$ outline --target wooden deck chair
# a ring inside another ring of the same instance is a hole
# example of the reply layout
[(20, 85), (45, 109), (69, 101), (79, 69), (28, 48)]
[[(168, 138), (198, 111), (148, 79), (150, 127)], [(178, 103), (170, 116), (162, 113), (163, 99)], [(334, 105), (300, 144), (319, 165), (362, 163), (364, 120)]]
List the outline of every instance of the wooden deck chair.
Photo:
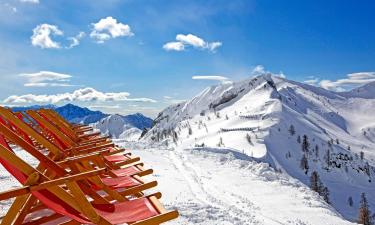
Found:
[(75, 124), (71, 123), (66, 120), (58, 113), (55, 110), (51, 109), (43, 109), (43, 110), (56, 118), (62, 123), (66, 126), (71, 128), (71, 129), (79, 131), (80, 130), (84, 130), (89, 128), (90, 126), (82, 124)]
[[(133, 177), (127, 176), (114, 178), (107, 175), (103, 173), (101, 177), (92, 177), (88, 179), (90, 183), (86, 183), (83, 188), (90, 194), (92, 198), (98, 201), (102, 202), (104, 200), (91, 190), (97, 190), (95, 191), (103, 190), (109, 194), (106, 198), (110, 200), (112, 199), (120, 201), (124, 200), (123, 196), (133, 195), (142, 196), (142, 191), (156, 186), (157, 182), (155, 181), (144, 183), (139, 176), (135, 175)], [(39, 159), (43, 167), (38, 166), (40, 171), (44, 171), (44, 168), (47, 168), (51, 174), (57, 175), (57, 177), (65, 176), (75, 174), (74, 172), (79, 173), (80, 171), (74, 167), (72, 169), (72, 162), (66, 164), (70, 167), (70, 173), (60, 167), (62, 164), (57, 164), (46, 156), (37, 151), (32, 145), (24, 140), (19, 136), (0, 122), (0, 132), (3, 134), (14, 143), (15, 143), (24, 149), (36, 158)], [(120, 189), (118, 193), (111, 189)], [(52, 178), (56, 178), (55, 176)]]
[[(105, 162), (100, 154), (96, 153), (74, 157), (70, 157), (64, 156), (63, 152), (58, 147), (29, 127), (20, 120), (15, 119), (14, 122), (17, 126), (21, 127), (19, 129), (30, 134), (35, 140), (39, 142), (49, 150), (55, 158), (55, 160), (60, 160), (59, 163), (63, 163), (65, 164), (73, 162), (80, 163), (86, 163), (81, 168), (81, 172), (84, 168), (89, 169), (96, 167), (94, 166), (106, 167), (110, 169), (108, 172), (111, 177), (119, 177), (116, 179), (110, 179), (107, 177), (103, 177), (104, 181), (103, 182), (108, 185), (116, 188), (120, 188), (122, 186), (128, 186), (132, 184), (137, 184), (137, 182), (131, 182), (127, 179), (122, 177), (129, 176), (136, 176), (138, 182), (144, 182), (139, 178), (153, 173), (152, 169), (143, 169), (143, 163), (135, 161), (133, 161), (130, 163), (125, 163), (109, 164)], [(17, 141), (16, 144), (22, 144), (22, 141), (18, 140), (13, 140), (17, 137), (13, 137), (11, 141)], [(31, 148), (24, 143), (23, 143), (22, 147), (27, 150)], [(5, 132), (12, 133), (6, 130), (6, 126), (1, 126), (0, 128)], [(7, 116), (11, 118), (10, 112)], [(123, 168), (124, 165), (127, 165), (127, 167)], [(87, 163), (89, 162), (94, 162), (91, 164)], [(156, 183), (152, 184), (156, 186)]]
[[(73, 140), (68, 137), (47, 120), (41, 116), (35, 111), (30, 111), (32, 110), (26, 112), (31, 117), (36, 121), (41, 124), (42, 128), (48, 129), (48, 130), (54, 134), (57, 139), (58, 139), (70, 148), (77, 147), (73, 144), (75, 144), (74, 140)], [(131, 157), (129, 153), (126, 155), (119, 154), (115, 154), (116, 151), (117, 153), (119, 149), (113, 148), (111, 150), (112, 154), (108, 156), (104, 156), (105, 159), (111, 162), (118, 162), (130, 160)]]
[[(108, 137), (102, 137), (100, 136), (100, 132), (82, 133), (75, 133), (77, 132), (68, 127), (64, 126), (64, 124), (59, 122), (57, 118), (52, 116), (48, 113), (42, 110), (35, 111), (33, 110), (29, 110), (24, 113), (29, 116), (40, 125), (43, 126), (47, 126), (44, 124), (40, 124), (40, 119), (36, 119), (35, 116), (37, 115), (46, 121), (61, 133), (69, 138), (77, 144), (81, 144), (96, 143), (104, 142), (108, 140)], [(50, 129), (49, 125), (45, 128)]]
[[(88, 200), (83, 191), (77, 182), (84, 177), (95, 175), (101, 171), (95, 171), (59, 179), (50, 179), (40, 172), (29, 165), (12, 152), (8, 147), (6, 142), (0, 142), (0, 162), (24, 187), (0, 193), (0, 200), (17, 197), (16, 200), (22, 198), (29, 198), (30, 194), (39, 201), (46, 207), (55, 213), (66, 217), (72, 220), (72, 224), (97, 224), (101, 225), (122, 224), (144, 225), (149, 224), (159, 224), (173, 219), (178, 217), (178, 211), (166, 211), (157, 198), (160, 194), (151, 195), (123, 202), (107, 203), (98, 204)], [(17, 205), (9, 210), (14, 210), (16, 215), (18, 210), (22, 209), (23, 205)], [(36, 221), (32, 221), (39, 225)]]
[(100, 132), (95, 132), (88, 134), (84, 134), (85, 132), (90, 131), (94, 128), (91, 127), (87, 128), (78, 130), (71, 127), (67, 121), (63, 120), (61, 116), (56, 116), (51, 110), (39, 109), (41, 110), (36, 110), (37, 113), (45, 119), (52, 123), (66, 135), (77, 142), (82, 141), (87, 141), (95, 139), (97, 139), (100, 134)]
[[(64, 143), (64, 145), (72, 149), (82, 149), (87, 148), (87, 145), (80, 145), (76, 146), (74, 140), (73, 140), (67, 136), (57, 128), (56, 128), (54, 124), (51, 124), (49, 120), (46, 119), (41, 116), (35, 111), (30, 110), (26, 113), (41, 125), (42, 129), (46, 129), (54, 135), (56, 139), (57, 139)], [(110, 148), (110, 155), (104, 156), (104, 157), (107, 161), (114, 162), (119, 162), (132, 160), (131, 154), (129, 153), (125, 154), (115, 154), (122, 150), (115, 148), (111, 147), (113, 148)], [(96, 146), (99, 143), (95, 143)], [(107, 145), (109, 144), (105, 144), (103, 145)], [(85, 151), (82, 153), (86, 153)]]
[[(116, 177), (131, 176), (135, 175), (140, 176), (150, 175), (154, 171), (151, 169), (145, 170), (142, 166), (143, 164), (133, 160), (133, 161), (127, 165), (133, 164), (124, 168), (120, 167), (127, 164), (122, 163), (108, 166), (99, 154), (93, 153), (94, 154), (82, 155), (79, 157), (59, 158), (62, 160), (61, 163), (66, 163), (73, 160), (77, 162), (84, 160), (92, 160), (98, 165), (102, 167), (106, 167), (111, 168), (111, 175)], [(24, 132), (28, 132), (34, 139), (46, 148), (56, 157), (60, 156), (62, 152), (59, 148), (50, 141), (45, 138), (29, 127), (20, 120), (12, 118), (17, 130)], [(3, 132), (7, 132), (9, 136), (10, 135), (16, 136), (17, 134), (12, 132), (10, 128), (4, 125), (0, 127)], [(13, 138), (8, 138), (15, 143), (19, 145), (22, 144), (22, 140), (17, 139)], [(1, 125), (2, 120), (4, 124), (4, 119), (0, 119), (0, 125)], [(25, 146), (31, 148), (24, 143), (23, 142), (23, 147)], [(7, 116), (11, 117), (11, 114), (7, 114)], [(112, 184), (115, 180), (111, 180)], [(29, 145), (33, 143), (28, 142)], [(116, 186), (114, 184), (109, 186)]]
[[(138, 157), (131, 157), (128, 152), (126, 155), (118, 155), (116, 154), (124, 151), (121, 149), (113, 149), (114, 144), (94, 145), (94, 147), (90, 147), (90, 145), (78, 146), (71, 146), (67, 149), (64, 149), (57, 147), (56, 143), (50, 143), (50, 140), (47, 139), (40, 134), (22, 120), (15, 115), (10, 110), (0, 106), (0, 115), (4, 118), (17, 126), (21, 130), (29, 135), (38, 142), (49, 150), (53, 150), (55, 155), (59, 150), (61, 154), (67, 156), (73, 156), (90, 153), (100, 153), (104, 159), (112, 165), (112, 168), (117, 168), (118, 170), (121, 166), (136, 162), (141, 159)], [(75, 143), (65, 137), (65, 139), (60, 139), (62, 136), (57, 137), (59, 131), (55, 131), (57, 135), (56, 134), (56, 138), (68, 144), (73, 144)], [(42, 123), (48, 124), (46, 120), (45, 122), (42, 118), (38, 117)]]

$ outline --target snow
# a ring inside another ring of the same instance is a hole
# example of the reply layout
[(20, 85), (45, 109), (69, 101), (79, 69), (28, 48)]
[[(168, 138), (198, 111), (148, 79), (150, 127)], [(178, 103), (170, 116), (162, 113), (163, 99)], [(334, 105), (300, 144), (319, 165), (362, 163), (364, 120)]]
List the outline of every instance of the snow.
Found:
[[(155, 126), (146, 134), (142, 140), (148, 143), (158, 143), (178, 149), (191, 149), (198, 146), (213, 148), (223, 147), (246, 155), (259, 162), (267, 163), (287, 175), (300, 181), (306, 185), (310, 184), (309, 177), (313, 171), (317, 171), (323, 183), (329, 189), (331, 205), (348, 220), (355, 221), (358, 213), (359, 197), (361, 193), (365, 192), (369, 200), (371, 208), (375, 209), (374, 179), (375, 175), (375, 122), (373, 118), (373, 109), (375, 109), (375, 94), (371, 96), (367, 90), (366, 99), (350, 93), (338, 93), (281, 78), (268, 75), (264, 75), (229, 84), (221, 84), (207, 88), (202, 92), (190, 100), (167, 108), (158, 115)], [(301, 151), (301, 144), (297, 142), (297, 135), (302, 139), (303, 135), (307, 135), (310, 145), (308, 154)], [(300, 168), (300, 160), (305, 153), (308, 159), (309, 168), (307, 172)], [(295, 136), (289, 133), (290, 124), (294, 126), (296, 131)], [(353, 197), (354, 203), (352, 207), (348, 205), (348, 197)], [(364, 152), (364, 159), (359, 159), (360, 152)], [(328, 148), (330, 153), (327, 158)], [(318, 151), (314, 150), (317, 145)]]
[[(139, 143), (134, 143), (123, 140), (117, 140), (119, 145), (133, 149), (134, 155), (140, 156), (146, 167), (154, 169), (154, 174), (149, 176), (148, 180), (156, 179), (159, 183), (157, 187), (149, 192), (161, 191), (163, 195), (161, 200), (167, 209), (178, 209), (180, 216), (177, 220), (166, 223), (171, 225), (178, 224), (258, 224), (280, 224), (311, 225), (315, 224), (340, 225), (353, 224), (344, 219), (329, 205), (302, 183), (285, 174), (277, 172), (267, 164), (255, 162), (251, 157), (225, 148), (164, 149), (160, 147), (155, 148)], [(18, 186), (10, 176), (1, 167), (2, 181), (2, 189), (6, 190), (12, 187)], [(37, 161), (23, 151), (18, 150), (17, 154), (35, 166)], [(0, 214), (4, 214), (11, 201), (2, 202)]]
[(116, 115), (111, 115), (102, 119), (96, 123), (92, 124), (92, 126), (100, 131), (103, 135), (107, 135), (113, 138), (119, 138), (130, 141), (134, 141), (138, 140), (142, 132), (143, 131), (138, 128), (133, 126), (126, 121), (125, 122), (124, 118), (120, 115), (114, 114)]
[[(102, 132), (112, 136), (117, 144), (132, 149), (135, 155), (139, 155), (148, 167), (153, 168), (155, 172), (149, 179), (155, 178), (159, 184), (156, 190), (160, 190), (163, 194), (162, 202), (170, 209), (177, 208), (182, 216), (169, 224), (291, 224), (302, 225), (325, 224), (329, 225), (342, 224), (350, 224), (357, 219), (360, 193), (365, 192), (371, 208), (375, 212), (375, 121), (372, 116), (375, 105), (375, 95), (372, 83), (353, 91), (339, 93), (269, 75), (263, 75), (237, 82), (221, 84), (207, 88), (190, 100), (169, 106), (158, 115), (153, 126), (142, 139), (138, 140), (142, 130), (130, 126), (117, 115), (111, 115), (92, 125)], [(330, 204), (326, 203), (323, 198), (309, 188), (312, 171), (317, 171), (323, 183), (330, 191)], [(5, 172), (0, 170), (2, 187), (7, 189), (15, 185)], [(306, 134), (309, 144), (308, 152), (303, 152), (297, 136), (302, 140)], [(300, 168), (301, 159), (304, 154), (307, 158), (309, 167), (307, 171)], [(8, 201), (1, 204), (3, 214), (9, 205)], [(23, 156), (27, 161), (35, 164), (35, 160), (27, 156)], [(349, 207), (348, 197), (353, 197), (354, 205)], [(289, 132), (291, 124), (295, 130), (295, 135)], [(359, 157), (364, 152), (364, 158)]]

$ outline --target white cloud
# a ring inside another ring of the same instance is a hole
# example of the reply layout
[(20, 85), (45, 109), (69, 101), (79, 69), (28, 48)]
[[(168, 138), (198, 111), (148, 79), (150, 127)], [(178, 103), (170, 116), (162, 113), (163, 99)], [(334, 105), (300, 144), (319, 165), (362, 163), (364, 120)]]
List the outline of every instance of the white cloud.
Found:
[(115, 38), (125, 36), (131, 36), (135, 35), (133, 34), (129, 25), (120, 23), (115, 19), (111, 17), (109, 17), (102, 19), (96, 23), (92, 23), (93, 28), (91, 34), (90, 32), (90, 37), (96, 40), (97, 43), (102, 43), (112, 38)]
[(27, 81), (24, 85), (24, 86), (29, 87), (45, 87), (49, 86), (53, 87), (62, 86), (64, 87), (69, 86), (73, 86), (68, 83), (66, 83), (70, 81), (71, 75), (59, 73), (48, 71), (39, 71), (41, 72), (33, 73), (26, 73), (20, 74), (18, 75), (27, 79)]
[(371, 82), (375, 82), (375, 72), (359, 72), (357, 73), (352, 73), (347, 75), (347, 78), (341, 79), (335, 80), (337, 81), (325, 80), (320, 80), (319, 85), (323, 88), (330, 90), (337, 91), (342, 91), (354, 88)]
[(184, 44), (180, 42), (169, 42), (163, 45), (163, 49), (165, 49), (167, 51), (183, 51), (185, 48)]
[(163, 45), (163, 48), (168, 51), (174, 50), (175, 51), (184, 51), (186, 46), (191, 46), (198, 49), (204, 50), (206, 49), (212, 52), (215, 52), (217, 48), (218, 48), (223, 45), (222, 44), (221, 42), (207, 42), (201, 38), (192, 34), (186, 34), (188, 35), (181, 34), (177, 34), (176, 37), (176, 41), (174, 42), (167, 42), (167, 43)]
[(68, 39), (71, 43), (70, 44), (67, 48), (69, 49), (79, 45), (80, 44), (80, 40), (85, 36), (85, 33), (83, 32), (79, 32), (76, 36), (72, 37), (68, 37)]
[(187, 45), (191, 45), (198, 48), (205, 48), (207, 44), (206, 43), (204, 40), (194, 35), (190, 34), (187, 35), (179, 34), (176, 36), (176, 40), (181, 42), (182, 43)]
[(88, 87), (86, 88), (79, 89), (70, 93), (66, 93), (50, 95), (39, 95), (29, 94), (18, 96), (16, 95), (10, 96), (3, 101), (4, 103), (17, 104), (35, 103), (39, 104), (44, 103), (42, 104), (49, 103), (54, 104), (62, 102), (70, 102), (74, 101), (87, 102), (96, 102), (119, 101), (145, 102), (153, 103), (157, 101), (149, 98), (129, 98), (130, 94), (127, 92), (120, 92), (116, 93), (110, 92), (106, 93), (98, 91), (93, 88)]
[(251, 74), (252, 76), (256, 76), (269, 74), (270, 75), (279, 77), (284, 78), (286, 78), (286, 75), (281, 71), (278, 73), (273, 73), (265, 69), (266, 68), (262, 65), (258, 65), (256, 66), (252, 69)]
[(20, 0), (20, 2), (27, 3), (39, 4), (39, 0)]
[(31, 41), (33, 46), (37, 46), (43, 48), (61, 48), (60, 43), (56, 42), (51, 39), (51, 36), (56, 35), (60, 36), (64, 33), (60, 30), (59, 30), (57, 26), (48, 24), (41, 24), (34, 28), (33, 30), (33, 34), (31, 37)]

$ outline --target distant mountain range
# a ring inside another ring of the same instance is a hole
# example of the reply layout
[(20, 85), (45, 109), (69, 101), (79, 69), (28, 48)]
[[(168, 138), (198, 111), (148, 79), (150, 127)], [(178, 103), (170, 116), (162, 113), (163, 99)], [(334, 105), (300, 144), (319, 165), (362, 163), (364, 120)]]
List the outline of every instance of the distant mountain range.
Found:
[(36, 105), (24, 107), (13, 107), (12, 110), (17, 111), (22, 111), (30, 109), (48, 108), (53, 109), (70, 122), (75, 123), (91, 124), (94, 127), (98, 129), (103, 133), (111, 136), (115, 138), (131, 139), (132, 140), (138, 139), (143, 130), (152, 127), (153, 119), (147, 117), (140, 113), (122, 116), (117, 114), (113, 115), (104, 113), (100, 111), (93, 111), (87, 108), (78, 106), (73, 104), (68, 104), (63, 106), (59, 107), (52, 105)]
[[(67, 104), (63, 106), (58, 107), (54, 105), (36, 105), (24, 107), (12, 107), (12, 110), (17, 111), (22, 111), (30, 109), (34, 109), (47, 108), (53, 109), (70, 122), (75, 123), (79, 123), (88, 124), (95, 123), (106, 117), (110, 116), (112, 114), (107, 114), (100, 111), (93, 111), (85, 107), (80, 107), (76, 105), (72, 104)], [(140, 113), (135, 113), (137, 114), (133, 114), (122, 116), (124, 115), (119, 115), (124, 121), (126, 123), (139, 129), (150, 128), (153, 122), (151, 118), (147, 117)]]

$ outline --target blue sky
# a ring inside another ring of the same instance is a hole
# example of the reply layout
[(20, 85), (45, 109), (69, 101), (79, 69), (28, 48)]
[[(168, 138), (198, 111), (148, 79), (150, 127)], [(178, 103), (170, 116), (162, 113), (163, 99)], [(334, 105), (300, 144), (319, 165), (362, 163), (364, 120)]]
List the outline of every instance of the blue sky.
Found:
[[(223, 76), (234, 81), (250, 77), (254, 68), (283, 74), (289, 79), (304, 81), (333, 90), (343, 90), (374, 80), (375, 76), (375, 5), (373, 1), (324, 1), (300, 1), (264, 0), (224, 1), (220, 0), (180, 1), (108, 0), (104, 1), (84, 0), (0, 0), (0, 101), (7, 105), (46, 103), (64, 104), (71, 100), (75, 103), (108, 112), (116, 112), (124, 114), (140, 112), (153, 117), (167, 105), (193, 96), (209, 85), (216, 84), (218, 80), (193, 80), (192, 76)], [(73, 37), (77, 40), (76, 45), (70, 48)], [(46, 31), (52, 34), (46, 39)], [(165, 44), (174, 42), (168, 48)]]

